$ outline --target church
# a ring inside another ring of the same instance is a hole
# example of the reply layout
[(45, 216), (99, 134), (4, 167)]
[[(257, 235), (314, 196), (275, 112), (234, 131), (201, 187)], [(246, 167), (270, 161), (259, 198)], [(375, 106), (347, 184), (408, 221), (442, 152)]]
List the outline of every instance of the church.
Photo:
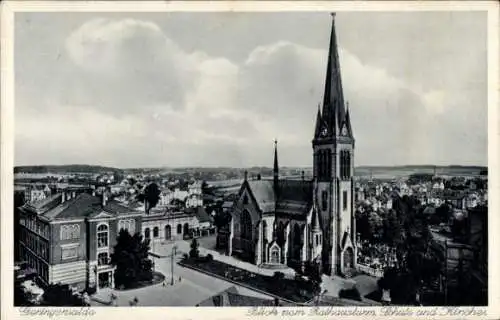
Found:
[(249, 180), (246, 174), (231, 212), (231, 220), (229, 228), (228, 253), (260, 266), (269, 267), (289, 266), (295, 269), (304, 267), (306, 262), (319, 262), (323, 273), (330, 275), (339, 275), (349, 277), (356, 265), (356, 234), (353, 201), (354, 196), (353, 171), (355, 142), (349, 116), (348, 104), (344, 100), (335, 27), (335, 14), (333, 18), (330, 40), (323, 104), (318, 109), (312, 142), (313, 158), (313, 179), (286, 180), (279, 177), (277, 140), (275, 141), (273, 179), (263, 179)]

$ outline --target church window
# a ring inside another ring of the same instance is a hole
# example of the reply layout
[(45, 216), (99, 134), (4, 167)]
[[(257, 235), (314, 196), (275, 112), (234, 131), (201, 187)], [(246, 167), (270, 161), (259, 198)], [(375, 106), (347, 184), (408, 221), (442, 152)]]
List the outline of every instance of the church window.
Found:
[(280, 258), (279, 257), (279, 250), (275, 245), (271, 250), (271, 263), (272, 263), (276, 264), (279, 263)]
[(326, 200), (328, 200), (328, 196), (327, 191), (322, 191), (322, 209), (323, 211), (327, 210), (328, 201)]
[(263, 224), (263, 240), (266, 241), (267, 239), (267, 223), (264, 219)]
[(317, 233), (315, 236), (315, 245), (317, 246), (319, 243), (319, 236)]
[(243, 199), (243, 203), (244, 205), (248, 204), (248, 196), (249, 195), (245, 194)]
[(346, 179), (350, 178), (351, 174), (351, 163), (350, 152), (344, 150), (340, 152), (340, 175), (342, 179)]
[(327, 168), (326, 173), (327, 177), (329, 177), (331, 176), (332, 166), (332, 160), (331, 153), (327, 151), (327, 162), (326, 160)]
[(241, 238), (246, 239), (250, 239), (252, 238), (251, 233), (252, 235), (252, 223), (250, 215), (248, 211), (244, 210), (242, 213), (240, 222), (241, 226)]
[(347, 205), (348, 199), (347, 191), (343, 191), (343, 210), (346, 210), (347, 209)]

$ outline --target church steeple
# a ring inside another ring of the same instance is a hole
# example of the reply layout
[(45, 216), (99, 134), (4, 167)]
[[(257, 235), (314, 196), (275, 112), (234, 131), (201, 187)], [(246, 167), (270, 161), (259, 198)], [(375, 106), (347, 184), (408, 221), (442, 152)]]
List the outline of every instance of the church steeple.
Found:
[(275, 146), (274, 155), (274, 165), (273, 169), (274, 187), (276, 193), (278, 189), (279, 172), (278, 159), (277, 145), (277, 141), (275, 138), (274, 142)]
[(327, 123), (330, 133), (331, 134), (336, 135), (345, 116), (344, 99), (338, 51), (336, 34), (335, 29), (335, 13), (332, 13), (332, 26), (330, 38), (330, 44), (329, 48), (327, 70), (325, 84), (325, 88), (323, 104), (323, 120)]

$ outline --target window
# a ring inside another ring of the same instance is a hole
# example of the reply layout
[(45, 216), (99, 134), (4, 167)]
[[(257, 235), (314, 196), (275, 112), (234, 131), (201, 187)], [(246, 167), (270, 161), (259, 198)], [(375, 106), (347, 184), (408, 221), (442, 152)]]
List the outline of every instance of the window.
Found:
[(146, 239), (150, 239), (150, 228), (146, 228), (145, 231), (145, 237)]
[(71, 245), (73, 246), (63, 247), (62, 248), (62, 259), (64, 260), (68, 259), (75, 258), (79, 255), (78, 254), (79, 245)]
[(61, 240), (66, 240), (79, 239), (80, 235), (80, 227), (77, 223), (73, 225), (62, 225), (60, 231), (60, 236)]
[(177, 226), (177, 234), (182, 234), (182, 226), (183, 225), (179, 224)]
[(340, 152), (340, 174), (342, 179), (349, 179), (351, 176), (351, 159), (350, 152), (345, 150), (344, 150)]
[(343, 210), (346, 210), (347, 208), (348, 196), (347, 191), (343, 191)]
[(166, 240), (170, 240), (171, 238), (171, 229), (170, 225), (166, 225), (165, 228), (165, 238)]
[(276, 264), (280, 262), (279, 251), (278, 247), (274, 246), (271, 250), (271, 263), (272, 263)]
[(154, 238), (158, 238), (159, 236), (159, 229), (158, 227), (154, 227), (153, 230), (153, 236)]
[(317, 233), (315, 236), (315, 245), (317, 246), (319, 243), (319, 236)]
[(248, 211), (244, 210), (241, 215), (240, 221), (241, 229), (241, 238), (249, 240), (252, 239), (252, 222), (250, 214)]
[(102, 224), (98, 226), (97, 231), (97, 247), (100, 248), (108, 247), (108, 236), (109, 234), (108, 229), (108, 225), (104, 224)]
[(248, 204), (248, 196), (246, 193), (243, 198), (243, 203), (244, 205)]
[(98, 254), (98, 266), (105, 265), (109, 264), (109, 257), (107, 252), (102, 252)]
[(118, 230), (123, 230), (121, 229), (127, 230), (130, 234), (134, 234), (135, 232), (135, 219), (127, 219), (125, 220), (120, 220), (118, 224)]
[(327, 191), (322, 191), (322, 209), (323, 211), (327, 210), (328, 202), (328, 195)]

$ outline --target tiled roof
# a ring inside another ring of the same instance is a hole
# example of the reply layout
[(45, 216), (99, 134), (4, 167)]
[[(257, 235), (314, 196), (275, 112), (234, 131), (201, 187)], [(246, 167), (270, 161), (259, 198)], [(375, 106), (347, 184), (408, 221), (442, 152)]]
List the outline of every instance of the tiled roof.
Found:
[(275, 195), (273, 185), (273, 180), (251, 180), (247, 182), (252, 193), (258, 205), (263, 212), (273, 212), (275, 209)]
[(102, 201), (100, 197), (90, 195), (86, 193), (83, 193), (72, 199), (70, 199), (46, 212), (44, 216), (50, 219), (60, 220), (76, 218), (86, 218), (98, 213), (104, 211), (112, 215), (118, 215), (133, 212), (133, 209), (125, 206), (116, 201), (112, 200), (108, 201), (104, 207), (102, 205)]
[(247, 183), (260, 209), (264, 212), (277, 212), (286, 214), (299, 215), (306, 214), (310, 210), (313, 200), (313, 186), (312, 181), (296, 180), (279, 180), (277, 197), (276, 197), (273, 185), (275, 183), (271, 180), (249, 180)]
[(43, 199), (37, 201), (26, 203), (22, 208), (29, 211), (36, 212), (37, 214), (41, 214), (48, 211), (53, 208), (57, 206), (60, 202), (61, 200), (61, 196), (60, 194), (56, 194)]

